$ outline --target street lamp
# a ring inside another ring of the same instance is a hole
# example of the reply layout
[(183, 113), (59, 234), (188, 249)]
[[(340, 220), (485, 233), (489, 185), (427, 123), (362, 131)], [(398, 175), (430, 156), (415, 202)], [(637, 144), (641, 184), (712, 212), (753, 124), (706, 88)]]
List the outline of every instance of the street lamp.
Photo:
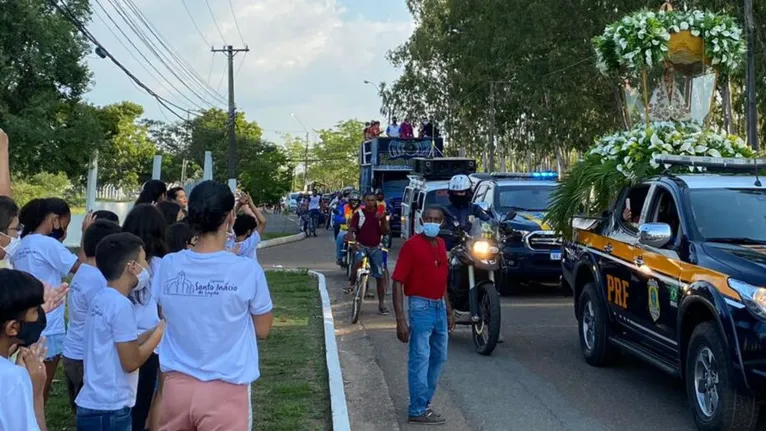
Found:
[[(382, 97), (382, 91), (379, 85), (367, 80), (363, 80), (364, 84), (368, 84), (374, 86), (378, 92), (378, 95)], [(386, 109), (388, 118), (388, 122), (390, 125), (391, 121), (391, 109), (387, 105)]]
[(291, 115), (301, 126), (304, 130), (306, 134), (305, 141), (305, 151), (304, 174), (304, 191), (306, 191), (307, 183), (308, 162), (309, 144), (309, 132), (298, 116), (294, 113), (291, 113)]

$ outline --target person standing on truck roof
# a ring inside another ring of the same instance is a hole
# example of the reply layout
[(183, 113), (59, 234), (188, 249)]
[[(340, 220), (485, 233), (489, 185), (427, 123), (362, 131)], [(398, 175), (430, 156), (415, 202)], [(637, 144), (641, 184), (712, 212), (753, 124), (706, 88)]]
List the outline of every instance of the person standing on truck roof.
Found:
[(391, 124), (387, 127), (386, 131), (386, 135), (389, 137), (394, 138), (398, 138), (400, 135), (400, 127), (395, 116), (394, 118), (393, 116)]
[(400, 124), (400, 138), (405, 139), (414, 139), (414, 131), (410, 121), (409, 117), (405, 117), (404, 121)]

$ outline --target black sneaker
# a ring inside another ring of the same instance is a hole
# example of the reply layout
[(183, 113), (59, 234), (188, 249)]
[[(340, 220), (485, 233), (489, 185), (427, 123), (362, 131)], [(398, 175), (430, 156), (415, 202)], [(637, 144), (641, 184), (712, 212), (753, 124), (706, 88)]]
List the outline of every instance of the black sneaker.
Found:
[(423, 415), (417, 416), (412, 416), (408, 417), (408, 423), (414, 424), (431, 425), (442, 425), (446, 422), (444, 418), (433, 412), (432, 410), (428, 409)]

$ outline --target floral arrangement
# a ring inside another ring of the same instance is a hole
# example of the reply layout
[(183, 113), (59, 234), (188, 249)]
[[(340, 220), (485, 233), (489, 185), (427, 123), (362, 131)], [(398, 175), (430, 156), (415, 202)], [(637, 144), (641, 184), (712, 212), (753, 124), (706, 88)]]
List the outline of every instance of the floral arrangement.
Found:
[[(661, 155), (704, 156), (711, 157), (753, 157), (753, 152), (739, 136), (718, 133), (704, 128), (697, 122), (655, 122), (648, 125), (639, 125), (628, 131), (622, 131), (599, 139), (587, 153), (588, 157), (600, 158), (600, 163), (616, 162), (615, 169), (631, 181), (637, 177), (633, 168), (640, 164), (645, 163), (649, 165), (647, 171), (651, 174), (659, 173), (661, 167), (654, 159)], [(696, 167), (698, 171), (703, 172), (703, 167)], [(696, 168), (689, 168), (693, 173)], [(665, 170), (671, 166), (664, 166)]]
[(696, 121), (683, 122), (656, 122), (638, 125), (628, 131), (623, 131), (600, 138), (573, 168), (553, 195), (546, 219), (554, 228), (568, 237), (572, 232), (571, 219), (579, 214), (600, 216), (623, 187), (634, 184), (665, 170), (676, 171), (683, 169), (702, 172), (702, 167), (686, 168), (660, 165), (654, 159), (660, 155), (674, 155), (720, 157), (754, 157), (754, 153), (740, 137), (706, 129)]
[(602, 35), (595, 38), (594, 43), (597, 59), (597, 66), (602, 73), (617, 72), (625, 69), (634, 73), (661, 63), (666, 57), (669, 51), (668, 44), (672, 34), (688, 30), (694, 37), (701, 37), (705, 44), (705, 57), (710, 59), (712, 65), (724, 74), (730, 73), (740, 65), (746, 51), (746, 45), (742, 35), (742, 30), (731, 16), (696, 10), (688, 11), (662, 11), (656, 12), (644, 10), (625, 17), (621, 20), (606, 27)]

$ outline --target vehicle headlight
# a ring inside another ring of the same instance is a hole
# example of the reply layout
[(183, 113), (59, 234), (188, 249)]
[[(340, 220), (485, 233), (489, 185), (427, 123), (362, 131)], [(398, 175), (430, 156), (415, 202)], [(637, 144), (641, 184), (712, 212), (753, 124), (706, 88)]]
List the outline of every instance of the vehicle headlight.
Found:
[(487, 257), (498, 253), (499, 249), (488, 241), (484, 240), (478, 240), (473, 242), (472, 248), (472, 252), (478, 257)]
[(735, 279), (729, 278), (728, 281), (729, 286), (737, 292), (745, 305), (755, 314), (762, 318), (766, 318), (766, 289), (761, 287), (755, 286)]

